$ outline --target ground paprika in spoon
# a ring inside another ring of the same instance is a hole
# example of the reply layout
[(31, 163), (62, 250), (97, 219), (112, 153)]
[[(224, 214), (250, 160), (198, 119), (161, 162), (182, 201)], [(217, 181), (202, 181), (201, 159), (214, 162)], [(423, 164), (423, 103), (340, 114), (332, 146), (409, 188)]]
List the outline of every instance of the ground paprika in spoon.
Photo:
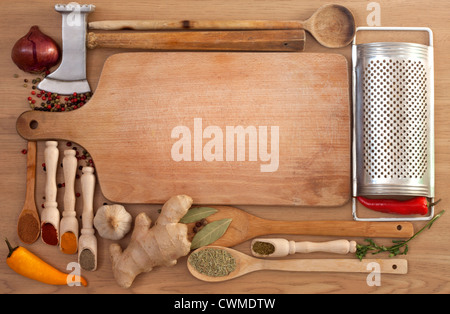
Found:
[(58, 243), (58, 237), (56, 229), (51, 223), (44, 223), (42, 226), (41, 232), (42, 236), (42, 240), (47, 244), (52, 245), (57, 245)]

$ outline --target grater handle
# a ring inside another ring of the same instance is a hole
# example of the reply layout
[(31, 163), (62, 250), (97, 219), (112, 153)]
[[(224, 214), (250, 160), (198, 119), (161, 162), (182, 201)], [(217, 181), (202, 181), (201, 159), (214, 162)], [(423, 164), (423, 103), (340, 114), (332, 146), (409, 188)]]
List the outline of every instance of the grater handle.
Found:
[(427, 27), (374, 27), (364, 26), (362, 27), (357, 27), (355, 33), (355, 35), (353, 39), (353, 45), (356, 45), (356, 35), (358, 31), (420, 31), (427, 32), (429, 37), (429, 41), (428, 46), (433, 47), (433, 33), (431, 29)]

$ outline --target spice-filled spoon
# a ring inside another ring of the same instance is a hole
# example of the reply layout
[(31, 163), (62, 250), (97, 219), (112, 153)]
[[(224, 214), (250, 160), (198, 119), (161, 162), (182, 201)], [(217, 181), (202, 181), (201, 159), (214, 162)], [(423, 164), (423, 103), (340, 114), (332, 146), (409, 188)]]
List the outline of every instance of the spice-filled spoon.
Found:
[(64, 201), (64, 209), (62, 213), (62, 218), (60, 224), (60, 250), (66, 254), (76, 254), (78, 247), (78, 221), (76, 217), (75, 205), (76, 201), (75, 194), (75, 183), (77, 164), (76, 151), (72, 149), (68, 149), (64, 151), (63, 165), (65, 186)]
[(263, 270), (272, 270), (302, 272), (332, 272), (355, 273), (370, 273), (373, 269), (374, 262), (379, 266), (380, 273), (391, 274), (407, 274), (407, 260), (403, 259), (364, 259), (361, 261), (358, 259), (288, 259), (281, 260), (261, 259), (253, 257), (229, 248), (214, 246), (207, 246), (198, 249), (191, 253), (188, 259), (187, 264), (188, 269), (193, 276), (201, 280), (211, 282), (217, 282), (224, 281), (236, 278), (251, 272)]
[(46, 141), (46, 147), (44, 151), (44, 156), (46, 172), (47, 176), (46, 177), (45, 196), (46, 200), (41, 216), (41, 233), (43, 242), (50, 245), (58, 245), (59, 239), (59, 235), (60, 213), (57, 207), (58, 205), (56, 198), (57, 196), (57, 191), (56, 176), (58, 160), (59, 156), (58, 143), (57, 141)]
[(260, 257), (282, 257), (297, 253), (326, 252), (330, 253), (343, 254), (352, 253), (356, 252), (356, 241), (349, 241), (344, 239), (324, 242), (314, 242), (304, 241), (300, 242), (290, 241), (286, 239), (278, 238), (261, 238), (259, 239), (254, 239), (251, 244), (251, 251), (253, 256)]
[(94, 271), (97, 267), (97, 240), (93, 226), (93, 220), (94, 216), (93, 209), (93, 202), (95, 185), (96, 179), (95, 181), (94, 168), (92, 167), (83, 167), (82, 172), (81, 181), (83, 200), (82, 225), (81, 234), (78, 245), (78, 260), (82, 269), (89, 271)]
[(40, 234), (40, 219), (35, 200), (35, 191), (36, 169), (37, 143), (34, 141), (28, 141), (27, 148), (27, 181), (26, 194), (24, 206), (19, 216), (17, 228), (19, 239), (26, 244), (34, 243), (38, 238)]

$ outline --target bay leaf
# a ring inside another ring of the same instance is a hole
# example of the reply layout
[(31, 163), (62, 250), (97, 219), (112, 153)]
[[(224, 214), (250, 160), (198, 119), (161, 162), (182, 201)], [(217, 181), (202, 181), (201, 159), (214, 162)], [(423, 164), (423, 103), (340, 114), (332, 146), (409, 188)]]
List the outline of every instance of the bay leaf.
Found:
[(214, 208), (208, 207), (195, 207), (188, 210), (188, 211), (179, 222), (184, 223), (190, 223), (200, 221), (200, 220), (209, 216), (217, 212), (218, 210)]
[(227, 218), (215, 221), (209, 223), (200, 230), (194, 237), (191, 243), (191, 249), (196, 249), (200, 247), (208, 245), (212, 243), (221, 237), (222, 237), (228, 228), (232, 220), (231, 218)]

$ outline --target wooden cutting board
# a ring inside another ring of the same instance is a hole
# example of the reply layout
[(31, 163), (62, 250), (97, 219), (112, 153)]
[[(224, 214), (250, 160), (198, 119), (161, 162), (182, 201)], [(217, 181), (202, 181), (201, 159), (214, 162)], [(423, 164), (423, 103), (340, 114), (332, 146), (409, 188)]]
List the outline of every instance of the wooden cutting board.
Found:
[(106, 61), (98, 86), (91, 100), (82, 108), (69, 112), (50, 112), (32, 111), (23, 113), (17, 120), (17, 132), (27, 140), (65, 140), (72, 141), (85, 148), (93, 158), (99, 183), (104, 196), (112, 202), (129, 203), (163, 203), (174, 194), (188, 194), (199, 204), (327, 206), (338, 206), (348, 201), (350, 196), (350, 116), (348, 71), (346, 58), (335, 54), (287, 53), (152, 52), (115, 54)]

